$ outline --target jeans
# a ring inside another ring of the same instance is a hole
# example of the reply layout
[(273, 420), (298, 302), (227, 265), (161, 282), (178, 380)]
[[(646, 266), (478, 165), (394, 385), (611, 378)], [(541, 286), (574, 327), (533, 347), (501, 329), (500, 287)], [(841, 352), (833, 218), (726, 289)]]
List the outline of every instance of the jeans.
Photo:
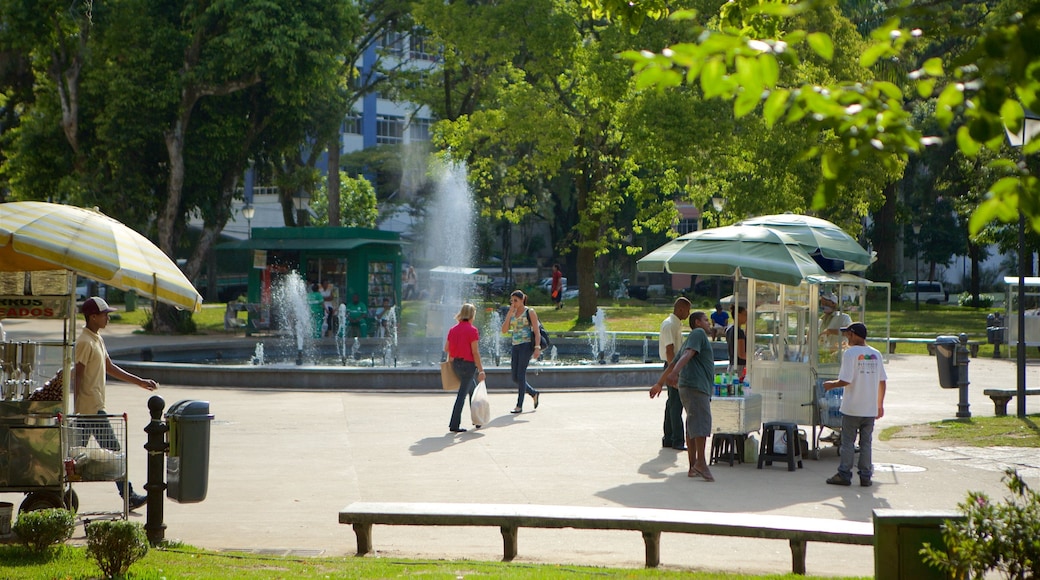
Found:
[(840, 458), (838, 473), (844, 479), (851, 480), (855, 451), (855, 445), (857, 434), (859, 438), (860, 454), (858, 465), (858, 475), (864, 479), (870, 479), (872, 475), (872, 437), (875, 421), (875, 417), (859, 417), (842, 414), (842, 420), (841, 441), (839, 454)]
[(471, 403), (473, 393), (476, 385), (475, 381), (476, 367), (475, 362), (458, 359), (452, 359), (452, 368), (456, 375), (460, 381), (460, 385), (449, 424), (449, 429), (454, 430), (459, 429), (461, 420), (461, 414), (467, 395)]
[(518, 393), (517, 408), (522, 408), (525, 394), (529, 394), (533, 397), (539, 393), (529, 385), (526, 380), (526, 376), (527, 368), (533, 355), (533, 344), (530, 342), (526, 342), (512, 346), (511, 355), (511, 373), (513, 382), (518, 386)]
[(663, 436), (662, 444), (667, 446), (680, 447), (685, 444), (685, 430), (682, 416), (683, 410), (683, 406), (678, 388), (669, 386), (667, 388), (667, 397), (664, 411)]

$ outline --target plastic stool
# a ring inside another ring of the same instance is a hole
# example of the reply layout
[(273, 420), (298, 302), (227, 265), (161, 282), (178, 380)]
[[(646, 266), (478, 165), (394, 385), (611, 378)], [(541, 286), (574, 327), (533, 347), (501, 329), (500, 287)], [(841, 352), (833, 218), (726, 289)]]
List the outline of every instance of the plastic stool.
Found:
[[(798, 468), (802, 468), (801, 441), (799, 437), (797, 424), (785, 422), (768, 422), (763, 425), (763, 436), (761, 441), (757, 468), (762, 470), (763, 464), (772, 465), (773, 461), (787, 461), (788, 471), (794, 471)], [(775, 432), (784, 431), (787, 443), (785, 453), (776, 453), (774, 450)]]
[(711, 438), (712, 442), (711, 455), (709, 464), (716, 464), (722, 461), (728, 461), (729, 465), (733, 466), (735, 461), (738, 463), (743, 463), (743, 452), (746, 439), (746, 434), (714, 433)]

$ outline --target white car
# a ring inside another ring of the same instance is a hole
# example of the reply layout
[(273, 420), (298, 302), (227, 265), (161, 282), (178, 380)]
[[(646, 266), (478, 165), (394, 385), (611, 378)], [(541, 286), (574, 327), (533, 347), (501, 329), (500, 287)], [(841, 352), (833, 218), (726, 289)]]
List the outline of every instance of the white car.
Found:
[(942, 283), (933, 281), (911, 281), (906, 283), (901, 299), (907, 301), (918, 301), (930, 304), (944, 304), (948, 302), (949, 298), (949, 293), (945, 291)]

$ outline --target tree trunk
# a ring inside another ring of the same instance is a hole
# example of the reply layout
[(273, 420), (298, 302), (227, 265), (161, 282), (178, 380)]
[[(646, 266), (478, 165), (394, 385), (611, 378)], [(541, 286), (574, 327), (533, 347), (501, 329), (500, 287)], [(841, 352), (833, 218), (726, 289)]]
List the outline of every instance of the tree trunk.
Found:
[(327, 184), (328, 212), (329, 226), (337, 227), (341, 225), (340, 194), (340, 177), (339, 173), (340, 157), (340, 136), (337, 134), (330, 142), (328, 149), (328, 175)]
[(883, 192), (885, 199), (884, 203), (874, 216), (874, 230), (872, 238), (873, 248), (877, 255), (877, 260), (871, 267), (871, 279), (881, 281), (894, 281), (895, 275), (898, 270), (898, 259), (899, 225), (896, 221), (897, 205), (897, 184), (893, 183), (886, 187)]

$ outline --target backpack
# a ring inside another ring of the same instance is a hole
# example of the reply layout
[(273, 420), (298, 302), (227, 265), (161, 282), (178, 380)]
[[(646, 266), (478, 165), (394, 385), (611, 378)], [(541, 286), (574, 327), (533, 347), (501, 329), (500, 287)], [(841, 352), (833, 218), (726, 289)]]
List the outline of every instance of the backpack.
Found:
[[(538, 345), (544, 351), (551, 349), (552, 345), (547, 332), (539, 320), (538, 332), (540, 336), (540, 341)], [(529, 325), (531, 324), (530, 309), (528, 308), (525, 313), (528, 319)], [(532, 332), (532, 343), (534, 343), (534, 337)]]

